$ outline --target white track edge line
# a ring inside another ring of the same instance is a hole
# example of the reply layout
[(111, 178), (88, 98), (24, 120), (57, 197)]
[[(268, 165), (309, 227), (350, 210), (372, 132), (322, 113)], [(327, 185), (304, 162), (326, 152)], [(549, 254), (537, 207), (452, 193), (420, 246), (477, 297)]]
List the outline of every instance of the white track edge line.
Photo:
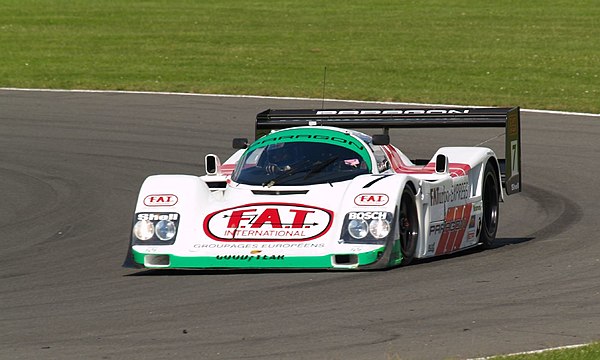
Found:
[[(485, 107), (483, 106), (475, 106), (448, 104), (434, 104), (422, 103), (400, 102), (369, 101), (357, 100), (323, 99), (313, 98), (291, 97), (262, 96), (254, 95), (240, 95), (218, 94), (185, 93), (169, 92), (136, 91), (108, 90), (58, 89), (44, 89), (0, 87), (0, 90), (11, 91), (46, 92), (63, 92), (86, 93), (103, 93), (126, 94), (164, 95), (181, 96), (223, 97), (232, 98), (278, 99), (287, 100), (313, 101), (334, 102), (359, 103), (373, 104), (392, 105), (423, 106), (463, 107)], [(521, 111), (538, 113), (579, 116), (600, 117), (600, 114), (576, 112), (530, 109), (521, 109)]]
[(592, 344), (590, 342), (585, 344), (581, 344), (571, 345), (556, 347), (542, 349), (522, 352), (507, 354), (499, 355), (495, 355), (487, 357), (473, 358), (466, 360), (487, 360), (502, 356), (503, 357), (509, 357), (513, 356), (526, 355), (542, 353), (551, 351), (560, 350), (564, 350), (582, 347), (587, 346)]

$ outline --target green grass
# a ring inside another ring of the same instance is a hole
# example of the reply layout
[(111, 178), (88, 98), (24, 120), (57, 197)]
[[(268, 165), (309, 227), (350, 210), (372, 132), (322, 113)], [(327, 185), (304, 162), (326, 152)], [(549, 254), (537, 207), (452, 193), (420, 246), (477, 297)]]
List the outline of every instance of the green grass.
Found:
[(593, 0), (502, 1), (464, 0), (449, 1), (435, 0), (410, 1), (384, 0), (279, 1), (259, 0), (0, 0), (0, 87), (137, 90), (317, 97), (322, 97), (323, 69), (327, 67), (326, 97), (331, 98), (502, 106), (519, 105), (523, 107), (600, 113), (600, 2)]
[(533, 354), (529, 354), (509, 356), (500, 356), (491, 358), (490, 360), (595, 360), (600, 359), (600, 343), (596, 343), (590, 345), (568, 349), (556, 350)]

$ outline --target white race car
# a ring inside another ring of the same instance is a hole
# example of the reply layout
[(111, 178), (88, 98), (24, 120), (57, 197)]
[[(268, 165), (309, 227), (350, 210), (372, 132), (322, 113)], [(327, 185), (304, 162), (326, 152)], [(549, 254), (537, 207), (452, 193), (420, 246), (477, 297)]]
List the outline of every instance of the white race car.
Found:
[[(255, 141), (249, 145), (247, 139), (234, 139), (235, 153), (223, 163), (213, 153), (205, 156), (206, 175), (150, 175), (141, 187), (134, 214), (130, 246), (124, 266), (140, 268), (210, 269), (275, 268), (367, 269), (391, 267), (409, 263), (416, 258), (426, 258), (451, 253), (479, 245), (490, 248), (495, 239), (498, 225), (499, 203), (506, 195), (521, 192), (520, 119), (519, 107), (511, 108), (305, 110), (268, 110), (257, 115)], [(505, 129), (505, 158), (500, 160), (491, 149), (483, 147), (441, 147), (428, 162), (412, 161), (399, 149), (389, 143), (389, 129), (404, 127), (501, 127)], [(353, 129), (381, 129), (381, 133), (371, 136)]]

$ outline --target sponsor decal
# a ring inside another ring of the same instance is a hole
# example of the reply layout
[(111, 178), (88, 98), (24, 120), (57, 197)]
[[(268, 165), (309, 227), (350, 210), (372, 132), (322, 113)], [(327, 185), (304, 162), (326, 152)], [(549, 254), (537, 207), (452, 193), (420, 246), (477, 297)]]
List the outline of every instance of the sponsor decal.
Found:
[(294, 140), (297, 141), (316, 141), (333, 143), (339, 145), (343, 145), (351, 149), (358, 150), (365, 150), (364, 146), (350, 137), (334, 136), (316, 134), (308, 133), (300, 133), (298, 134), (294, 134), (278, 136), (274, 136), (259, 140), (255, 142), (252, 146), (254, 148), (263, 145), (273, 143), (277, 143)]
[(262, 252), (262, 250), (255, 250), (257, 249), (261, 249), (270, 248), (268, 249), (279, 248), (286, 249), (290, 248), (294, 249), (309, 248), (324, 248), (326, 244), (322, 243), (302, 243), (304, 242), (296, 243), (265, 243), (261, 244), (251, 243), (232, 243), (213, 243), (195, 244), (193, 248), (198, 249), (256, 249), (249, 252), (252, 254), (257, 254)]
[(441, 236), (436, 248), (435, 255), (439, 255), (456, 251), (462, 247), (462, 243), (464, 238), (471, 215), (472, 209), (472, 204), (470, 203), (463, 205), (450, 208), (447, 211)]
[(322, 243), (270, 243), (268, 244), (263, 244), (262, 243), (261, 248), (324, 248), (326, 244)]
[(520, 123), (519, 114), (518, 112), (512, 112), (508, 114), (507, 119), (507, 126), (508, 134), (511, 136), (518, 136)]
[(137, 220), (143, 220), (156, 221), (167, 220), (174, 221), (178, 220), (179, 214), (177, 213), (141, 213), (137, 214)]
[(215, 260), (231, 260), (252, 261), (276, 260), (284, 260), (285, 255), (217, 255)]
[(348, 219), (350, 220), (359, 219), (365, 220), (382, 219), (386, 219), (388, 212), (366, 211), (368, 212), (352, 212), (348, 213)]
[(149, 195), (145, 197), (143, 201), (144, 205), (152, 207), (153, 206), (174, 206), (178, 201), (178, 197), (173, 194), (152, 194), (154, 195)]
[(430, 235), (433, 235), (441, 233), (443, 230), (445, 225), (444, 221), (436, 221), (430, 223), (429, 232)]
[(505, 148), (506, 155), (505, 156), (506, 162), (505, 166), (506, 186), (506, 191), (508, 195), (510, 195), (521, 191), (521, 186), (520, 188), (521, 180), (520, 174), (521, 163), (520, 159), (521, 157), (520, 134), (520, 122), (519, 111), (510, 111), (507, 117)]
[(432, 243), (427, 245), (427, 252), (428, 254), (433, 253), (434, 253), (435, 249), (435, 243)]
[(348, 166), (355, 167), (355, 168), (359, 166), (360, 164), (360, 160), (358, 159), (345, 159), (344, 162), (344, 164)]
[(316, 112), (316, 115), (396, 115), (427, 114), (468, 114), (470, 110), (466, 109), (452, 109), (448, 110), (444, 109), (415, 109), (405, 110), (392, 109), (388, 110), (321, 110)]
[(444, 232), (448, 232), (460, 230), (464, 230), (466, 227), (466, 222), (462, 219), (458, 219), (456, 220), (452, 220), (447, 222), (443, 221), (431, 224), (430, 227), (430, 232), (429, 230), (430, 235), (434, 235), (439, 234)]
[(212, 239), (220, 241), (305, 241), (317, 238), (325, 234), (330, 229), (333, 217), (333, 212), (329, 210), (306, 205), (289, 203), (254, 203), (226, 209), (211, 213), (205, 219), (203, 224), (205, 233)]
[(387, 204), (390, 198), (385, 194), (360, 194), (354, 198), (354, 203), (359, 206), (382, 206)]
[(283, 142), (298, 141), (326, 142), (346, 147), (355, 151), (364, 151), (365, 147), (360, 143), (349, 136), (334, 136), (314, 134), (307, 133), (303, 134), (298, 134), (267, 137), (263, 139), (259, 140), (252, 144), (252, 148), (265, 145), (276, 144)]
[(467, 199), (469, 195), (469, 185), (468, 181), (459, 183), (453, 185), (453, 186), (446, 190), (445, 186), (435, 187), (430, 189), (430, 205), (433, 206), (450, 202)]
[(476, 224), (476, 219), (475, 215), (472, 215), (469, 221), (469, 229), (471, 229), (475, 228)]

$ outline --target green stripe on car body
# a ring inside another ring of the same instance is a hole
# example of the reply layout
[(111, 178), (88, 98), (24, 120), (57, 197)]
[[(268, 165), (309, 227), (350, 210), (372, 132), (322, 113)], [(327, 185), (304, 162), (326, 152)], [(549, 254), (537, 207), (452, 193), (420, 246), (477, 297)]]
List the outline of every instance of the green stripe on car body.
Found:
[[(195, 268), (199, 269), (220, 268), (310, 268), (318, 269), (337, 268), (344, 268), (344, 266), (334, 266), (332, 262), (332, 258), (334, 254), (319, 256), (298, 256), (276, 255), (229, 255), (207, 256), (181, 256), (166, 254), (145, 254), (132, 249), (133, 256), (136, 263), (144, 265), (145, 256), (169, 256), (169, 261), (168, 265), (146, 266), (148, 268)], [(374, 263), (379, 259), (385, 248), (385, 247), (367, 252), (357, 254), (358, 258), (358, 266), (362, 266)]]

